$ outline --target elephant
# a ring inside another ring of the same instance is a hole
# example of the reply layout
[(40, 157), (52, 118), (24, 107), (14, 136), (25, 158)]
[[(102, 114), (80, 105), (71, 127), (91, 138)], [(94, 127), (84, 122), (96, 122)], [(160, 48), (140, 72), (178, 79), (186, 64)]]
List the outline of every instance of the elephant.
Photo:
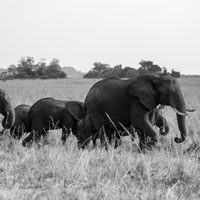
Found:
[[(96, 140), (99, 136), (99, 135), (96, 131), (94, 126), (90, 115), (88, 113), (83, 119), (78, 122), (78, 140), (79, 147), (84, 148), (88, 145), (89, 141), (92, 140), (94, 147), (96, 144)], [(169, 131), (169, 126), (166, 119), (163, 117), (161, 109), (163, 109), (159, 107), (154, 109), (153, 110), (149, 117), (150, 117), (150, 121), (152, 125), (157, 126), (159, 129), (159, 133), (162, 135), (166, 135)], [(121, 127), (121, 133), (118, 134), (119, 137), (117, 137), (113, 138), (118, 140), (115, 141), (115, 147), (117, 147), (119, 143), (118, 138), (119, 140), (121, 137), (122, 136), (126, 136), (130, 134), (126, 131), (127, 129), (128, 131), (129, 127)], [(111, 136), (108, 140), (108, 141), (111, 145), (112, 140), (111, 142), (112, 137)], [(101, 142), (102, 144), (103, 142), (103, 138), (100, 138)], [(116, 131), (120, 131), (119, 129)]]
[(4, 129), (8, 129), (12, 127), (14, 123), (15, 119), (15, 114), (14, 109), (11, 103), (9, 96), (7, 95), (5, 90), (1, 89), (0, 90), (0, 112), (4, 117), (2, 121), (2, 126)]
[(30, 105), (22, 104), (20, 105), (19, 105), (14, 108), (15, 114), (15, 120), (14, 124), (11, 128), (10, 131), (10, 135), (15, 138), (18, 139), (20, 139), (21, 138), (23, 133), (26, 132), (27, 132), (28, 126), (28, 113), (30, 109), (31, 106)]
[(187, 135), (186, 126), (186, 110), (185, 101), (179, 84), (177, 80), (168, 74), (154, 74), (149, 73), (138, 76), (136, 79), (122, 79), (113, 77), (104, 79), (99, 81), (92, 86), (87, 94), (84, 102), (86, 111), (90, 116), (96, 132), (104, 131), (107, 136), (112, 135), (114, 128), (113, 124), (119, 129), (122, 123), (126, 127), (132, 126), (141, 133), (146, 133), (140, 135), (140, 148), (150, 147), (157, 143), (157, 138), (156, 131), (150, 121), (150, 113), (160, 104), (172, 107), (176, 113), (177, 117), (177, 121), (180, 133), (180, 137), (175, 137), (174, 140), (176, 143), (180, 143), (184, 141)]
[(75, 136), (76, 134), (78, 129), (77, 128), (77, 124), (79, 120), (83, 118), (83, 113), (84, 109), (83, 106), (83, 102), (77, 101), (69, 101), (59, 100), (52, 98), (42, 98), (32, 105), (29, 111), (28, 116), (28, 131), (31, 133), (23, 140), (22, 145), (25, 146), (29, 143), (30, 143), (34, 140), (38, 141), (39, 140), (41, 136), (46, 136), (48, 130), (57, 129), (62, 128), (62, 132), (61, 141), (65, 144), (66, 139), (69, 134), (70, 134), (70, 129)]

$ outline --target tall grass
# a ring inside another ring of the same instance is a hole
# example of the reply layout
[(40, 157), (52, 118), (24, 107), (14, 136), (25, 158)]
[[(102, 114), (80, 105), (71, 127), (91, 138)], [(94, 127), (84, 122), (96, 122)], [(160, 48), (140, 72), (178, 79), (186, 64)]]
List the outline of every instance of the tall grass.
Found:
[[(90, 147), (84, 150), (79, 150), (77, 147), (76, 139), (72, 134), (67, 140), (66, 144), (63, 146), (61, 142), (61, 130), (50, 131), (47, 144), (39, 146), (35, 144), (28, 148), (24, 148), (21, 144), (22, 140), (17, 141), (11, 138), (7, 135), (2, 136), (0, 142), (0, 199), (18, 199), (22, 200), (33, 199), (78, 199), (83, 200), (132, 199), (164, 199), (170, 200), (189, 199), (200, 199), (200, 164), (199, 160), (200, 146), (199, 103), (200, 97), (200, 79), (196, 78), (190, 79), (179, 79), (184, 95), (187, 107), (197, 109), (187, 117), (187, 125), (188, 133), (187, 140), (181, 144), (175, 144), (172, 139), (179, 134), (175, 115), (171, 108), (165, 108), (164, 115), (168, 121), (170, 128), (170, 133), (166, 136), (159, 136), (159, 141), (156, 147), (152, 151), (148, 151), (144, 154), (138, 153), (136, 144), (131, 142), (128, 136), (124, 138), (121, 146), (115, 149), (111, 145), (107, 151), (100, 147), (94, 148)], [(43, 80), (21, 81), (17, 80), (0, 82), (0, 88), (4, 88), (8, 93), (14, 106), (24, 103), (31, 105), (40, 98), (47, 97), (53, 97), (59, 99), (72, 100), (79, 100), (83, 101), (89, 89), (97, 80), (85, 80), (67, 79), (65, 80)]]

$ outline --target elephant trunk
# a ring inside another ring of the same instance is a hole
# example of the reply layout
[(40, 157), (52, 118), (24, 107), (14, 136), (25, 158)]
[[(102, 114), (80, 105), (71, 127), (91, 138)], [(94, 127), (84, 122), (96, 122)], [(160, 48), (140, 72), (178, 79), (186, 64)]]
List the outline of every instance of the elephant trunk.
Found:
[(186, 108), (185, 103), (181, 90), (178, 90), (178, 91), (175, 96), (175, 102), (174, 100), (175, 104), (173, 107), (176, 107), (174, 108), (180, 112), (179, 114), (178, 112), (176, 113), (177, 117), (178, 126), (179, 128), (181, 137), (180, 138), (176, 137), (175, 136), (174, 140), (176, 143), (180, 143), (184, 141), (186, 137), (187, 133), (186, 128), (186, 124), (185, 120), (186, 114)]
[(4, 112), (2, 113), (4, 116), (4, 118), (2, 122), (2, 125), (4, 129), (8, 129), (12, 127), (14, 125), (15, 119), (15, 112), (12, 106), (8, 103), (7, 102), (5, 106), (4, 104)]

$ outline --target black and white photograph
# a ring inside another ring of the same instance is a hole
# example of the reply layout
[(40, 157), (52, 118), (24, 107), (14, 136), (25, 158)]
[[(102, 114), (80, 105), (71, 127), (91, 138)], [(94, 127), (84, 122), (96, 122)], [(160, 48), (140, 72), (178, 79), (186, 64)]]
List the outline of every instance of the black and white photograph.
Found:
[(11, 0), (0, 0), (0, 200), (200, 200), (200, 194), (200, 30), (200, 1), (196, 0)]

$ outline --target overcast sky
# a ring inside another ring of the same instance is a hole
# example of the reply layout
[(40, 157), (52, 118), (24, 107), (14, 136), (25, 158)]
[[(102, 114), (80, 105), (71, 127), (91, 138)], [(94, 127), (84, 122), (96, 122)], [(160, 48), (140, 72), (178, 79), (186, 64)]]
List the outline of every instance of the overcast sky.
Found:
[(60, 59), (60, 66), (72, 66), (79, 70), (86, 72), (93, 67), (93, 63), (98, 61), (103, 63), (107, 63), (113, 66), (118, 64), (138, 68), (140, 60), (150, 60), (162, 67), (166, 67), (170, 71), (172, 68), (185, 74), (200, 74), (200, 0), (0, 0), (0, 67), (6, 68), (11, 64), (17, 64), (20, 58), (26, 56), (31, 56), (35, 58), (36, 62), (45, 57), (48, 64), (53, 58)]

